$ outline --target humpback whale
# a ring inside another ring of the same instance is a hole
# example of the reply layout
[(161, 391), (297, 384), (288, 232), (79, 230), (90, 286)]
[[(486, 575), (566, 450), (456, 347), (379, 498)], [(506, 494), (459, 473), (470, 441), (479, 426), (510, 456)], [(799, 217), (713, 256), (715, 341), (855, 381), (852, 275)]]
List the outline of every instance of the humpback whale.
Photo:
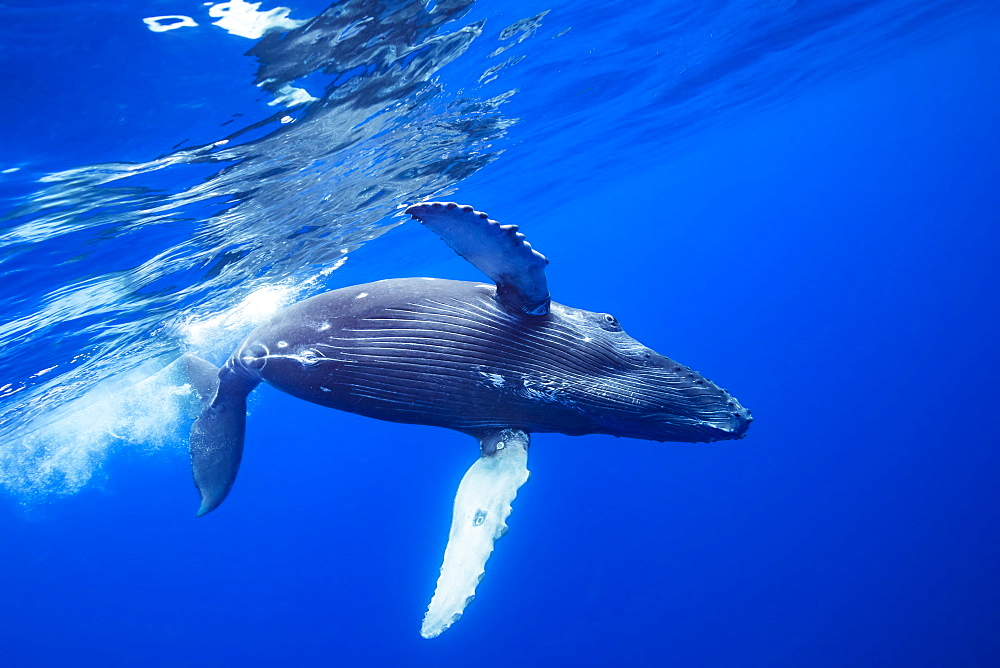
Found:
[[(443, 427), (466, 433), (478, 441), (481, 455), (461, 480), (455, 499), (452, 524), (439, 578), (420, 633), (432, 639), (453, 625), (472, 599), (496, 540), (507, 532), (506, 521), (518, 489), (528, 479), (527, 458), (531, 433), (602, 434), (657, 441), (707, 442), (742, 438), (753, 418), (730, 394), (688, 367), (654, 351), (627, 335), (613, 315), (576, 309), (551, 301), (545, 271), (548, 260), (528, 243), (516, 225), (502, 225), (472, 207), (443, 202), (425, 202), (406, 210), (491, 279), (491, 284), (428, 278), (390, 279), (333, 290), (291, 305), (251, 331), (217, 373), (216, 389), (190, 429), (190, 452), (193, 476), (201, 497), (199, 517), (217, 508), (231, 491), (242, 456), (248, 395), (261, 381), (305, 401), (382, 420)], [(200, 360), (188, 364), (203, 377), (216, 373)]]

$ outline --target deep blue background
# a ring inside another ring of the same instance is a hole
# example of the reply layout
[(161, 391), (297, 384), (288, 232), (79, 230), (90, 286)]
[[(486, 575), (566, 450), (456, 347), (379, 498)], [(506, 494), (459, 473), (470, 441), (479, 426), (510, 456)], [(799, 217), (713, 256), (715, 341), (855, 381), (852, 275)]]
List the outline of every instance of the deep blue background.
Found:
[[(252, 408), (245, 461), (234, 493), (220, 511), (195, 522), (196, 501), (181, 449), (144, 456), (120, 454), (104, 464), (104, 483), (68, 499), (24, 510), (11, 500), (3, 506), (0, 565), (7, 578), (0, 616), (4, 666), (351, 665), (989, 666), (1000, 662), (998, 603), (997, 374), (1000, 133), (1000, 28), (994, 25), (969, 30), (811, 91), (797, 101), (701, 134), (648, 170), (618, 164), (618, 179), (555, 209), (540, 200), (516, 205), (538, 211), (531, 221), (505, 218), (505, 186), (481, 171), (454, 197), (518, 224), (551, 260), (550, 285), (558, 302), (614, 313), (632, 336), (714, 378), (754, 411), (757, 420), (745, 441), (710, 446), (657, 444), (600, 437), (536, 436), (531, 455), (532, 480), (522, 490), (475, 601), (459, 624), (436, 641), (421, 640), (417, 630), (440, 564), (456, 482), (477, 455), (470, 438), (429, 428), (386, 424), (310, 406), (264, 387)], [(362, 249), (332, 281), (335, 286), (390, 275), (393, 257), (406, 253), (388, 239)], [(471, 278), (476, 274), (441, 245), (434, 256), (408, 260), (412, 273)], [(531, 177), (530, 151), (519, 150), (523, 179)]]

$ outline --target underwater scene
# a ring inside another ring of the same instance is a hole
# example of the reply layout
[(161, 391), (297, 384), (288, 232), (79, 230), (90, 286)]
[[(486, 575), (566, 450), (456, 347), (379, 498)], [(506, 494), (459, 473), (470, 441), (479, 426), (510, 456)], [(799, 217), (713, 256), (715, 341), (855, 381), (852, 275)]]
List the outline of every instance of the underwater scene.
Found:
[(544, 0), (6, 1), (0, 4), (0, 66), (8, 79), (0, 136), (0, 556), (6, 583), (0, 605), (0, 666), (1000, 666), (1000, 414), (993, 388), (1000, 366), (1000, 4), (993, 0)]

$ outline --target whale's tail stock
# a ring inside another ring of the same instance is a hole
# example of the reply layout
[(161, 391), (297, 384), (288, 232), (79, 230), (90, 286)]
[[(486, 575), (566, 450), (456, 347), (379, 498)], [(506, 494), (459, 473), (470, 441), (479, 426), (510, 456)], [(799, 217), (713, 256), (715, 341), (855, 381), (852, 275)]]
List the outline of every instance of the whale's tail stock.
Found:
[(229, 493), (237, 474), (242, 456), (246, 416), (246, 397), (257, 383), (240, 376), (227, 367), (220, 369), (204, 359), (186, 353), (170, 365), (175, 373), (193, 388), (201, 400), (201, 411), (191, 427), (189, 450), (193, 477), (202, 499), (197, 515), (201, 517), (219, 506)]

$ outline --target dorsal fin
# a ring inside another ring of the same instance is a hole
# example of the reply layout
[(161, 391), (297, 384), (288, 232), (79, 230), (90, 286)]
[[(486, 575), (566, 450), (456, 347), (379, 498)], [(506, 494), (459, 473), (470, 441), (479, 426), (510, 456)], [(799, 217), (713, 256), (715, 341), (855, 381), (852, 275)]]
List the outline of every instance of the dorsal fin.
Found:
[(492, 279), (497, 284), (497, 298), (507, 307), (533, 315), (548, 314), (550, 299), (545, 272), (548, 258), (532, 248), (516, 225), (502, 225), (470, 206), (462, 206), (449, 202), (425, 202), (408, 208), (406, 212), (439, 235), (450, 247)]

